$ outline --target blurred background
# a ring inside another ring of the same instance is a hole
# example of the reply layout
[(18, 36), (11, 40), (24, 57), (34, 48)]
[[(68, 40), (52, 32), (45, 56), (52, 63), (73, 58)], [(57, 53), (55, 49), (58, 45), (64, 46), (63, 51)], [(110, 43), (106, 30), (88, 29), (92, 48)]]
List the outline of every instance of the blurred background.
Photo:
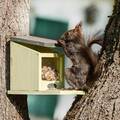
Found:
[[(77, 24), (81, 21), (82, 21), (84, 33), (86, 38), (87, 38), (96, 32), (100, 30), (104, 32), (104, 30), (109, 18), (107, 17), (112, 14), (113, 0), (31, 0), (30, 24), (30, 34), (36, 36), (44, 37), (53, 39), (58, 40), (62, 34), (69, 29), (72, 29)], [(66, 113), (69, 109), (74, 99), (75, 95), (67, 96), (56, 96), (58, 95), (50, 96), (43, 96), (45, 95), (39, 96), (34, 96), (28, 96), (28, 102), (29, 112), (31, 120), (62, 120)], [(65, 67), (70, 67), (71, 64), (68, 58), (66, 56), (65, 61)], [(96, 49), (100, 46), (95, 45), (93, 49), (98, 50)], [(67, 83), (65, 83), (66, 85), (67, 87)]]

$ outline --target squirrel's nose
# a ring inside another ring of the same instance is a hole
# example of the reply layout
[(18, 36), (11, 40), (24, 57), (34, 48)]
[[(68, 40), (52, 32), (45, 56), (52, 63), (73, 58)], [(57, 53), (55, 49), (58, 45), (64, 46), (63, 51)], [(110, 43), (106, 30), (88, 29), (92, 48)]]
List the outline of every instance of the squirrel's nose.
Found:
[(62, 46), (60, 41), (58, 40), (56, 44), (54, 45), (57, 47), (61, 47)]
[(60, 45), (57, 41), (57, 43), (55, 43), (56, 48), (57, 47), (61, 47), (61, 43)]

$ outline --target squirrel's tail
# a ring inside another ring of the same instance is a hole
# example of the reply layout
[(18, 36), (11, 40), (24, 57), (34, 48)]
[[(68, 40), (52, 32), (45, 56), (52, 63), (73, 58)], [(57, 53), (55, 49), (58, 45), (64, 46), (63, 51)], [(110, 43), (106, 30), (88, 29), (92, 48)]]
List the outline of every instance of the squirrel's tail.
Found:
[(90, 48), (93, 44), (97, 44), (101, 46), (103, 46), (104, 35), (102, 34), (100, 35), (95, 35), (91, 38), (89, 38), (87, 42), (87, 46)]
[(80, 53), (85, 59), (88, 64), (90, 64), (91, 67), (95, 68), (95, 67), (97, 63), (98, 58), (96, 54), (93, 52), (92, 51), (89, 47), (83, 46), (80, 48)]

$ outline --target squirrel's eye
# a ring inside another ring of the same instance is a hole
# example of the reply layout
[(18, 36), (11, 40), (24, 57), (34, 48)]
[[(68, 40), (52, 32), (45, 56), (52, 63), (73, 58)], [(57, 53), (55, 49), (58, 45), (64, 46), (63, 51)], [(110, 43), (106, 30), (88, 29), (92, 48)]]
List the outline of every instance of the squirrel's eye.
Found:
[(68, 44), (66, 44), (66, 47), (68, 47)]

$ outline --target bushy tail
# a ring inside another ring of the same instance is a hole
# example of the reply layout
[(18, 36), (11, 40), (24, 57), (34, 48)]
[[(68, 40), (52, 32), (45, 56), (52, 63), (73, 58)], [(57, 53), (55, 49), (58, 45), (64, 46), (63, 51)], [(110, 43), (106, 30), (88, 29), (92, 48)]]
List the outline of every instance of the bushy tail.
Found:
[(103, 40), (104, 40), (103, 36), (104, 38), (103, 34), (99, 35), (98, 36), (97, 34), (92, 37), (93, 38), (88, 39), (87, 44), (88, 47), (90, 48), (93, 44), (97, 44), (101, 46), (103, 46)]
[(88, 64), (90, 64), (91, 67), (95, 68), (95, 67), (97, 63), (97, 55), (93, 53), (91, 49), (89, 47), (83, 46), (80, 48), (80, 53), (86, 60)]

